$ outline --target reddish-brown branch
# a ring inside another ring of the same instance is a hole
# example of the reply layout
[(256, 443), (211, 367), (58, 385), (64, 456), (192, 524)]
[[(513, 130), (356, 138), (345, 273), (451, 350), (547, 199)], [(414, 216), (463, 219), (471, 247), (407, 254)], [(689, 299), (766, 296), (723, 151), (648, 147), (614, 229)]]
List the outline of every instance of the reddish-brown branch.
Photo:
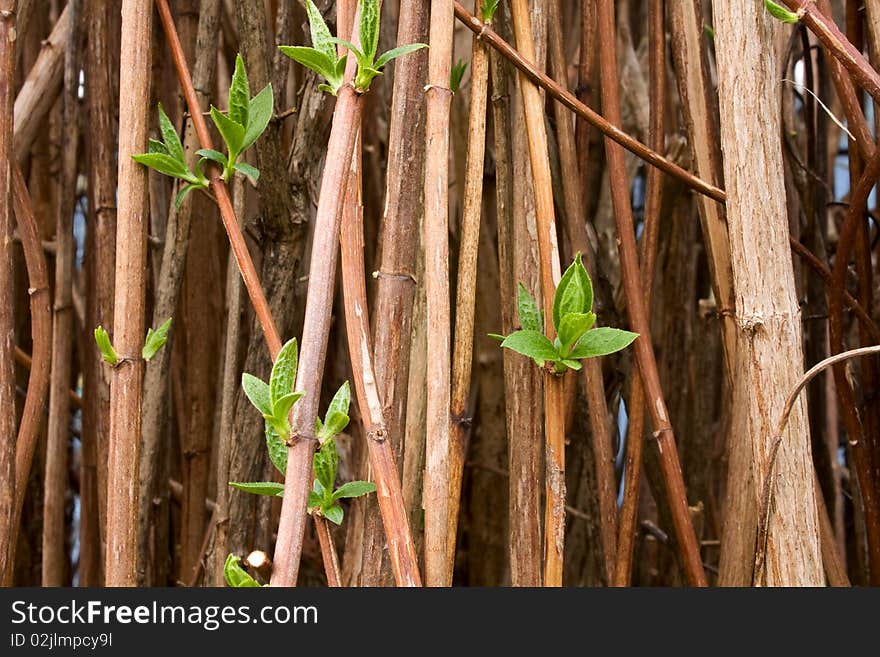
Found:
[(473, 16), (456, 1), (455, 6), (455, 15), (464, 25), (499, 52), (530, 80), (544, 89), (558, 101), (601, 131), (605, 136), (654, 166), (698, 192), (723, 203), (726, 197), (724, 191), (689, 173), (660, 154), (652, 150), (614, 125), (613, 121), (607, 120), (582, 103), (572, 94), (544, 73), (535, 68), (520, 52), (505, 41), (489, 27)]
[(363, 211), (360, 196), (360, 157), (356, 152), (349, 175), (341, 231), (341, 252), (346, 328), (353, 379), (373, 474), (377, 487), (377, 499), (384, 526), (392, 568), (397, 586), (421, 586), (416, 552), (410, 531), (399, 476), (391, 448), (392, 441), (385, 424), (373, 366), (364, 267)]
[[(606, 156), (608, 163), (623, 283), (627, 309), (632, 328), (640, 334), (634, 345), (639, 374), (645, 389), (655, 437), (659, 447), (661, 469), (686, 576), (692, 586), (706, 586), (706, 581), (699, 550), (689, 513), (687, 499), (673, 431), (664, 399), (651, 340), (650, 330), (637, 254), (623, 149), (611, 140), (606, 138)], [(610, 0), (600, 0), (598, 6), (599, 57), (603, 110), (613, 123), (621, 123), (616, 57), (614, 7)]]
[[(644, 437), (645, 413), (645, 391), (641, 373), (632, 379), (624, 479), (623, 503), (620, 512), (619, 530), (613, 584), (620, 587), (630, 585), (635, 539), (638, 528), (638, 507)], [(651, 115), (647, 145), (658, 152), (663, 150), (665, 143), (665, 98), (666, 70), (664, 12), (664, 0), (648, 0), (649, 61), (650, 77), (649, 98)], [(641, 284), (644, 291), (645, 312), (650, 317), (651, 301), (658, 244), (663, 178), (658, 169), (650, 168), (647, 173), (644, 221), (641, 249)]]
[[(231, 247), (255, 312), (264, 334), (273, 361), (282, 344), (257, 273), (235, 215), (227, 187), (216, 167), (209, 168), (209, 177), (211, 189), (214, 193)], [(202, 149), (213, 149), (213, 142), (194, 87), (182, 47), (173, 20), (167, 0), (156, 0), (156, 4), (180, 83)]]
[(312, 514), (319, 542), (322, 558), (324, 564), (327, 581), (329, 587), (342, 587), (338, 556), (332, 538), (328, 521), (322, 516), (316, 513)]
[(13, 525), (16, 495), (15, 482), (15, 460), (16, 456), (15, 429), (16, 420), (14, 350), (14, 279), (12, 251), (13, 213), (10, 185), (14, 160), (12, 111), (14, 103), (16, 0), (1, 0), (0, 5), (0, 296), (0, 382), (0, 486), (4, 491), (0, 504), (0, 581), (12, 577), (14, 548), (13, 539), (15, 532)]
[(25, 366), (31, 371), (16, 444), (15, 463), (15, 492), (11, 535), (12, 555), (17, 540), (25, 491), (42, 422), (48, 395), (50, 378), (52, 326), (48, 272), (37, 223), (20, 169), (16, 164), (13, 168), (13, 199), (18, 228), (27, 267), (31, 313), (32, 359), (16, 348), (16, 361), (26, 361)]

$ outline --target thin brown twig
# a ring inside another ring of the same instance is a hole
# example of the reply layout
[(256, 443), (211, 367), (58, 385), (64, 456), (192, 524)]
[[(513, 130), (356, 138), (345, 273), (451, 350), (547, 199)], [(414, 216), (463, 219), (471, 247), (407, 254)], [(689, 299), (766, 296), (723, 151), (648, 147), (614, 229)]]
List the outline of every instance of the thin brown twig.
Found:
[(428, 85), (426, 89), (426, 161), (424, 183), (424, 235), (427, 330), (427, 351), (434, 365), (427, 381), (427, 407), (426, 458), (423, 499), (425, 514), (425, 577), (427, 586), (451, 586), (452, 571), (448, 564), (448, 526), (450, 481), (448, 463), (450, 447), (449, 427), (450, 417), (450, 327), (448, 216), (449, 190), (449, 121), (452, 93), (449, 87), (454, 27), (453, 4), (451, 0), (433, 0), (431, 10), (429, 41)]
[[(467, 139), (467, 155), (464, 186), (455, 311), (455, 321), (450, 410), (449, 495), (449, 509), (447, 521), (447, 549), (448, 569), (453, 570), (464, 461), (470, 426), (467, 410), (470, 395), (474, 336), (474, 321), (477, 279), (477, 263), (482, 205), (483, 173), (484, 166), (489, 66), (488, 49), (477, 37), (473, 37), (471, 65), (470, 106)], [(477, 9), (482, 3), (477, 0)]]
[[(397, 586), (422, 586), (418, 560), (409, 526), (400, 479), (391, 446), (392, 442), (384, 420), (384, 415), (376, 382), (365, 279), (362, 189), (362, 160), (359, 147), (352, 156), (348, 179), (340, 237), (345, 315), (345, 321), (353, 379), (374, 478), (377, 486), (377, 499), (385, 531), (391, 564)], [(323, 528), (318, 527), (319, 539)]]
[(726, 196), (724, 191), (686, 171), (657, 152), (652, 150), (614, 125), (613, 121), (607, 120), (582, 103), (573, 95), (548, 76), (533, 66), (520, 52), (505, 41), (496, 33), (471, 14), (456, 1), (455, 6), (455, 15), (467, 28), (478, 35), (506, 58), (530, 80), (547, 91), (552, 96), (571, 110), (597, 128), (607, 137), (644, 160), (698, 192), (706, 195), (721, 203), (725, 201)]

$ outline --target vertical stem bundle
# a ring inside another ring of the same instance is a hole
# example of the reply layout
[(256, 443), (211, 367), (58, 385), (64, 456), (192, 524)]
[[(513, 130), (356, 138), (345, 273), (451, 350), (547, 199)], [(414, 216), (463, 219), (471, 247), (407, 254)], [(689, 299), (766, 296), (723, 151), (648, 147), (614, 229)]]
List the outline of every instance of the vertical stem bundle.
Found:
[(68, 395), (71, 376), (74, 325), (72, 292), (74, 271), (74, 251), (73, 218), (76, 200), (77, 154), (78, 146), (77, 97), (80, 70), (78, 53), (81, 0), (72, 0), (69, 4), (73, 26), (69, 34), (64, 66), (63, 123), (61, 143), (61, 192), (57, 210), (55, 237), (56, 244), (52, 362), (49, 407), (49, 419), (44, 486), (44, 515), (42, 545), (42, 582), (44, 586), (62, 586), (65, 580), (65, 513), (71, 416)]
[[(644, 437), (645, 405), (644, 387), (641, 374), (632, 378), (630, 402), (628, 406), (629, 416), (624, 482), (623, 502), (620, 512), (620, 521), (613, 584), (619, 587), (630, 585), (633, 554), (638, 520), (638, 507)], [(648, 146), (661, 153), (665, 145), (664, 123), (665, 87), (665, 34), (663, 16), (664, 0), (649, 0), (649, 37), (650, 97), (651, 120), (649, 128)], [(647, 172), (645, 208), (641, 255), (641, 282), (644, 293), (646, 314), (650, 315), (651, 299), (658, 242), (663, 179), (660, 171), (652, 167)]]
[(427, 305), (427, 353), (431, 364), (427, 379), (427, 440), (424, 488), (425, 528), (425, 574), (427, 586), (449, 586), (452, 582), (452, 572), (448, 562), (449, 469), (450, 371), (450, 310), (448, 264), (448, 196), (449, 118), (452, 93), (449, 87), (452, 53), (454, 16), (452, 0), (436, 0), (432, 2), (429, 40), (428, 85), (426, 89), (426, 156), (424, 197), (425, 209), (424, 238)]
[[(673, 432), (659, 379), (641, 281), (623, 150), (618, 144), (606, 138), (606, 156), (608, 165), (626, 305), (632, 328), (640, 334), (634, 345), (640, 375), (646, 392), (657, 444), (660, 454), (661, 466), (678, 542), (681, 550), (687, 579), (691, 585), (705, 586), (706, 582), (696, 538), (690, 519), (686, 495)], [(610, 0), (599, 0), (598, 13), (599, 58), (603, 111), (613, 125), (622, 125), (616, 56), (614, 6)]]
[(474, 36), (472, 49), (469, 122), (467, 137), (467, 156), (464, 187), (456, 298), (456, 310), (450, 403), (449, 504), (447, 523), (447, 566), (451, 571), (454, 567), (456, 540), (463, 470), (471, 419), (467, 417), (467, 406), (470, 395), (474, 336), (474, 316), (477, 280), (477, 259), (479, 242), (485, 148), (489, 62), (487, 46)]
[(114, 306), (114, 343), (123, 360), (113, 371), (111, 379), (107, 499), (107, 544), (106, 583), (110, 586), (130, 586), (136, 584), (138, 498), (137, 491), (139, 450), (141, 437), (141, 406), (144, 363), (140, 354), (145, 332), (145, 314), (147, 210), (147, 170), (136, 163), (130, 156), (147, 151), (151, 52), (152, 2), (148, 0), (122, 0), (122, 32), (124, 39), (120, 60), (119, 144), (118, 149), (118, 199), (116, 265), (116, 284)]
[[(561, 277), (546, 130), (544, 120), (543, 101), (538, 87), (524, 76), (520, 76), (520, 83), (535, 193), (542, 295), (545, 310), (544, 315), (545, 333), (551, 340), (556, 336), (552, 319), (553, 302), (556, 285)], [(564, 385), (563, 378), (547, 371), (544, 376), (546, 500), (545, 505), (545, 557), (544, 586), (562, 586), (562, 581), (565, 517), (565, 470)], [(533, 40), (527, 0), (513, 0), (511, 7), (517, 46), (526, 60), (535, 62), (535, 48)]]
[[(727, 509), (721, 549), (720, 584), (747, 585), (754, 580), (771, 585), (821, 585), (823, 578), (806, 408), (802, 401), (794, 406), (772, 474), (765, 472), (776, 417), (783, 401), (778, 391), (791, 389), (802, 374), (801, 321), (789, 254), (782, 155), (779, 145), (779, 93), (774, 21), (759, 2), (714, 2), (720, 102), (726, 109), (721, 115), (721, 141), (724, 153), (724, 173), (729, 199), (727, 209), (733, 278), (737, 304), (736, 317), (737, 332), (733, 411)], [(757, 518), (756, 501), (767, 486), (773, 493), (777, 520), (769, 522), (764, 573), (753, 573)], [(736, 74), (733, 68), (750, 71), (749, 75)]]

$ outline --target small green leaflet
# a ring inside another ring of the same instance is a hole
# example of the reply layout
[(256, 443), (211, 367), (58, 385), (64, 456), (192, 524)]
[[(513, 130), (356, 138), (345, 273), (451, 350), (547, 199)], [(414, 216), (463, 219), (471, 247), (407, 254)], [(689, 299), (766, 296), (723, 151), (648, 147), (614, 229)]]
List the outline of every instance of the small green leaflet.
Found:
[(260, 587), (259, 583), (244, 570), (240, 564), (240, 559), (233, 554), (229, 554), (224, 565), (224, 578), (229, 586), (239, 588)]
[(558, 285), (554, 296), (553, 309), (553, 324), (558, 333), (563, 315), (571, 313), (589, 313), (592, 308), (593, 298), (592, 283), (581, 260), (581, 254), (578, 252), (573, 263), (567, 268)]
[(110, 340), (108, 333), (100, 324), (94, 331), (94, 335), (97, 346), (102, 356), (103, 360), (112, 366), (116, 366), (119, 362), (119, 358)]
[(543, 330), (543, 312), (539, 309), (535, 300), (529, 293), (523, 284), (519, 282), (517, 293), (517, 306), (519, 319), (522, 329), (539, 332)]
[(799, 19), (797, 14), (790, 11), (772, 0), (764, 0), (764, 5), (767, 11), (775, 18), (785, 23), (796, 23)]
[(240, 491), (257, 495), (282, 497), (284, 488), (283, 484), (275, 482), (228, 482), (230, 486)]
[(587, 332), (580, 340), (569, 356), (574, 359), (578, 359), (608, 355), (626, 348), (637, 338), (639, 334), (614, 328), (602, 327)]
[(142, 349), (142, 357), (147, 361), (151, 360), (155, 355), (166, 343), (168, 338), (168, 333), (172, 323), (173, 318), (169, 318), (155, 331), (151, 328), (148, 329), (144, 345)]
[(459, 90), (468, 65), (466, 61), (459, 59), (452, 67), (450, 75), (450, 89), (453, 93), (457, 93)]
[(375, 492), (376, 488), (375, 483), (364, 481), (354, 481), (343, 484), (335, 491), (332, 496), (334, 500), (344, 498), (354, 498)]

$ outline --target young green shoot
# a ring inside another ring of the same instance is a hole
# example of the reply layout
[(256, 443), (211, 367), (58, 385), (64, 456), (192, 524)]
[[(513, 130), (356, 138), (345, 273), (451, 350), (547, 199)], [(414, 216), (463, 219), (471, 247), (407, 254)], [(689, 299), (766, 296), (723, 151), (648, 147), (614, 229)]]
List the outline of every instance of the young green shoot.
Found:
[(224, 577), (227, 583), (230, 587), (241, 588), (258, 588), (262, 586), (241, 566), (239, 558), (232, 554), (229, 554), (224, 565)]
[(343, 84), (347, 55), (338, 58), (334, 44), (343, 45), (353, 53), (357, 61), (357, 70), (353, 85), (357, 93), (365, 93), (369, 89), (372, 79), (381, 74), (383, 67), (396, 58), (428, 46), (420, 43), (399, 46), (377, 56), (379, 36), (379, 0), (359, 0), (358, 4), (360, 20), (359, 25), (360, 48), (355, 47), (352, 43), (332, 36), (320, 12), (311, 0), (306, 0), (306, 4), (313, 47), (297, 46), (279, 46), (280, 50), (287, 56), (320, 75), (326, 82), (321, 84), (318, 88), (335, 96)]
[(771, 0), (764, 0), (765, 9), (776, 19), (789, 24), (798, 22), (799, 18), (797, 14), (791, 11)]
[(134, 160), (161, 173), (185, 182), (175, 198), (175, 207), (179, 207), (188, 193), (195, 189), (208, 189), (210, 182), (202, 170), (206, 161), (212, 161), (219, 165), (222, 171), (221, 176), (225, 183), (237, 172), (257, 181), (259, 177), (259, 170), (244, 162), (238, 162), (239, 158), (264, 132), (272, 115), (274, 104), (271, 84), (266, 86), (260, 93), (252, 97), (242, 56), (237, 55), (235, 68), (228, 95), (228, 110), (225, 114), (212, 105), (209, 113), (227, 147), (227, 155), (215, 150), (202, 149), (195, 152), (200, 156), (194, 171), (189, 168), (180, 138), (169, 118), (159, 103), (159, 123), (162, 141), (150, 139), (147, 153), (132, 155)]
[[(141, 357), (146, 361), (150, 361), (155, 355), (166, 343), (173, 318), (168, 318), (158, 329), (149, 328), (141, 352)], [(94, 338), (103, 360), (113, 367), (117, 366), (126, 359), (118, 355), (105, 329), (99, 325), (94, 331)]]
[(452, 67), (450, 77), (450, 89), (453, 93), (457, 93), (460, 88), (462, 81), (468, 65), (466, 61), (459, 59)]
[[(338, 455), (334, 438), (345, 429), (349, 422), (350, 386), (346, 381), (334, 395), (323, 419), (316, 420), (316, 436), (320, 445), (313, 458), (313, 468), (316, 475), (309, 497), (309, 511), (318, 513), (338, 525), (342, 522), (344, 513), (338, 499), (357, 497), (376, 491), (372, 482), (354, 481), (335, 487), (338, 464)], [(266, 422), (266, 438), (268, 454), (272, 463), (283, 476), (287, 470), (287, 444), (290, 439), (290, 428), (287, 416), (293, 404), (302, 394), (292, 392), (297, 366), (297, 340), (293, 339), (284, 345), (277, 358), (268, 384), (249, 374), (243, 374), (242, 385), (250, 401), (263, 415)], [(284, 485), (276, 482), (228, 482), (233, 488), (250, 494), (283, 497)]]
[(553, 322), (557, 335), (553, 342), (543, 332), (543, 313), (533, 298), (521, 283), (518, 288), (517, 305), (521, 329), (507, 336), (491, 335), (501, 341), (501, 346), (529, 357), (541, 368), (548, 366), (555, 374), (562, 375), (567, 369), (580, 370), (583, 359), (611, 354), (626, 348), (638, 337), (637, 333), (607, 327), (593, 328), (597, 317), (592, 311), (593, 298), (592, 283), (578, 253), (574, 261), (564, 273), (556, 289), (553, 304)]

